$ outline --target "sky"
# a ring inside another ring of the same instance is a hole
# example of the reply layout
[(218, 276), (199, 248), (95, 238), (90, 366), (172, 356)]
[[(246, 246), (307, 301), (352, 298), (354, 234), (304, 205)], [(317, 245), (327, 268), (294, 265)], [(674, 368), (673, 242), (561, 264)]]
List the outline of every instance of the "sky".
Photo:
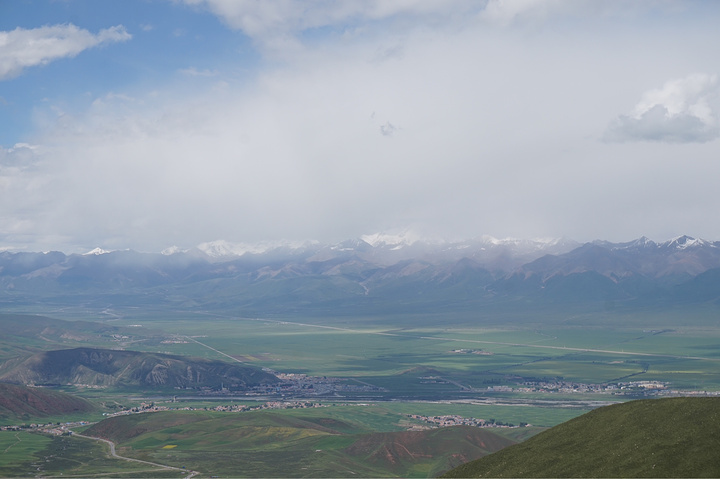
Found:
[(340, 241), (378, 232), (405, 232), (433, 239), (460, 239), (480, 236), (628, 241), (644, 235), (659, 242), (683, 234), (720, 241), (720, 28), (720, 2), (683, 0), (122, 0), (0, 0), (0, 250), (85, 252), (96, 247), (156, 252), (172, 246), (186, 248), (214, 240), (249, 243), (270, 240)]

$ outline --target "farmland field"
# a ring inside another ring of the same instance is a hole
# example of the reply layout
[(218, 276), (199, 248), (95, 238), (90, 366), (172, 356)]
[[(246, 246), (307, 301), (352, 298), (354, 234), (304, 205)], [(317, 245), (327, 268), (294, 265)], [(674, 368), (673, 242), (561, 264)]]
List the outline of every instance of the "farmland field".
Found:
[[(303, 373), (316, 376), (333, 376), (359, 379), (386, 388), (391, 382), (401, 395), (424, 394), (428, 397), (468, 389), (487, 389), (488, 385), (504, 384), (510, 377), (534, 379), (559, 379), (582, 383), (606, 383), (616, 381), (664, 381), (677, 388), (711, 390), (720, 389), (720, 327), (709, 326), (707, 316), (700, 313), (688, 319), (683, 327), (666, 328), (667, 318), (659, 316), (656, 327), (648, 326), (648, 312), (639, 312), (637, 318), (626, 314), (620, 327), (616, 316), (605, 314), (553, 318), (546, 316), (544, 325), (527, 321), (479, 320), (474, 327), (464, 321), (460, 326), (448, 319), (433, 327), (428, 324), (432, 318), (418, 317), (415, 325), (406, 318), (385, 317), (385, 327), (379, 327), (374, 320), (339, 318), (334, 322), (328, 318), (276, 319), (206, 317), (202, 318), (187, 316), (142, 318), (143, 324), (185, 338), (185, 342), (161, 345), (164, 352), (228, 360), (220, 352), (243, 362), (283, 372)], [(419, 385), (418, 377), (438, 375), (449, 382)], [(134, 348), (158, 351), (158, 346), (139, 342)], [(138, 322), (140, 317), (112, 322), (118, 324)]]

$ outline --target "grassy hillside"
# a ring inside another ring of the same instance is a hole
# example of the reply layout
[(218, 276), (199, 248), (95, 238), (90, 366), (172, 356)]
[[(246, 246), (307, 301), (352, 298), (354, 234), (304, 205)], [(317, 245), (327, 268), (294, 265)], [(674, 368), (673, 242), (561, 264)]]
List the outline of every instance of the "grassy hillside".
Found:
[(85, 400), (68, 394), (41, 388), (31, 388), (12, 384), (0, 383), (0, 424), (15, 423), (19, 419), (39, 418), (89, 412), (96, 410), (92, 404)]
[(396, 473), (400, 476), (415, 475), (420, 476), (437, 474), (445, 464), (451, 465), (464, 463), (469, 457), (486, 455), (510, 445), (515, 442), (487, 430), (468, 426), (458, 426), (424, 431), (411, 431), (367, 434), (362, 436), (345, 450), (348, 455), (385, 471)]
[(432, 477), (454, 465), (491, 453), (514, 442), (490, 431), (472, 427), (459, 427), (410, 432), (401, 429), (397, 424), (403, 417), (382, 411), (369, 415), (354, 407), (286, 411), (269, 411), (235, 414), (203, 412), (166, 412), (113, 417), (94, 425), (86, 434), (109, 439), (118, 443), (121, 453), (142, 459), (178, 466), (186, 466), (203, 474), (236, 477)]
[(453, 469), (441, 477), (720, 477), (720, 398), (668, 398), (664, 399), (636, 401), (600, 408), (552, 428), (522, 443)]
[(25, 431), (0, 431), (0, 477), (7, 478), (32, 477), (74, 477), (78, 478), (105, 477), (148, 478), (178, 478), (186, 475), (176, 470), (170, 470), (151, 465), (127, 461), (109, 456), (107, 444), (75, 436), (51, 436)]

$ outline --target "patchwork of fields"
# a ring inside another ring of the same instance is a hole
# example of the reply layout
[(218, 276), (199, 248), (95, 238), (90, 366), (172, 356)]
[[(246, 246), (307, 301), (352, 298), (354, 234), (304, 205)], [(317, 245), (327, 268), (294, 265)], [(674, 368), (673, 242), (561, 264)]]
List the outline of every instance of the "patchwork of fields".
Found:
[[(605, 321), (615, 323), (617, 318), (598, 315), (593, 317), (541, 324), (510, 322), (504, 324), (454, 325), (451, 321), (443, 328), (409, 321), (393, 325), (392, 318), (387, 318), (389, 327), (381, 328), (359, 320), (351, 321), (345, 318), (334, 323), (325, 318), (321, 320), (269, 320), (236, 318), (201, 320), (179, 316), (170, 320), (156, 319), (147, 325), (198, 340), (161, 345), (166, 352), (220, 359), (219, 351), (241, 361), (283, 372), (303, 373), (308, 375), (357, 378), (384, 388), (393, 385), (392, 396), (426, 396), (454, 394), (461, 398), (493, 385), (516, 385), (524, 380), (559, 380), (591, 384), (637, 381), (666, 382), (670, 389), (697, 390), (720, 390), (720, 329), (704, 325), (696, 326), (690, 321), (682, 328), (666, 328), (660, 316), (654, 328), (644, 317), (633, 322), (629, 317), (622, 326), (604, 326)], [(443, 379), (434, 383), (421, 379), (431, 376)], [(462, 354), (461, 349), (473, 350), (476, 354)], [(139, 343), (136, 348), (156, 349)]]

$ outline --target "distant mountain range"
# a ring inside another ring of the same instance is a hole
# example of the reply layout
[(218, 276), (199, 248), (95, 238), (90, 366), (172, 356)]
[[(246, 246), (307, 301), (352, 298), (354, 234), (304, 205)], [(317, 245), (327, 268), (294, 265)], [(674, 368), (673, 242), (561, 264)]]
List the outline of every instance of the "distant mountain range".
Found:
[(167, 250), (162, 254), (141, 253), (129, 250), (108, 252), (98, 249), (84, 255), (59, 253), (0, 252), (0, 304), (80, 304), (99, 307), (158, 305), (187, 309), (238, 310), (251, 314), (340, 311), (344, 308), (372, 312), (398, 309), (442, 310), (521, 298), (549, 302), (699, 302), (720, 300), (720, 243), (683, 236), (658, 244), (644, 237), (624, 244), (599, 241), (582, 244), (567, 240), (499, 240), (489, 237), (453, 242), (434, 242), (399, 236), (372, 235), (335, 244), (278, 242), (252, 245), (212, 242), (187, 251)]

